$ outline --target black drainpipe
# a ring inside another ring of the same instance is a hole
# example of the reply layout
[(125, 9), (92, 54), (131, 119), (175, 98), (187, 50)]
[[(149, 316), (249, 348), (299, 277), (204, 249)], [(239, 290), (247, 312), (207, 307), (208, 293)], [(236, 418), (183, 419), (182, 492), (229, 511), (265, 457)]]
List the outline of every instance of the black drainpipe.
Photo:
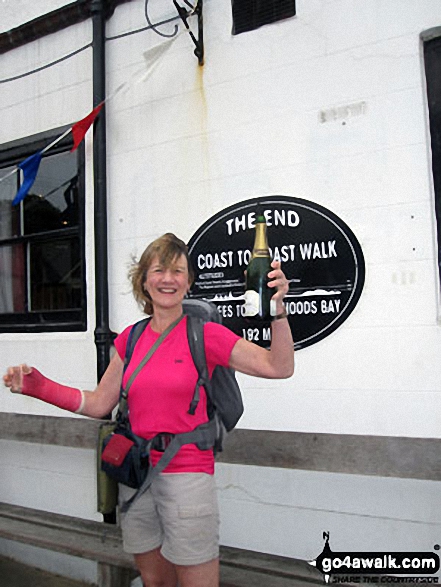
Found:
[[(106, 170), (106, 106), (104, 105), (94, 123), (93, 132), (93, 166), (94, 188), (94, 224), (95, 246), (95, 299), (96, 311), (95, 340), (97, 356), (97, 381), (101, 379), (110, 361), (110, 349), (113, 339), (113, 334), (109, 327), (108, 257), (107, 228), (107, 193)], [(106, 98), (105, 79), (106, 75), (105, 58), (105, 0), (91, 0), (91, 10), (93, 26), (93, 106), (95, 107)], [(116, 524), (116, 511), (103, 515), (103, 522), (112, 524)]]
[[(94, 224), (95, 246), (95, 296), (96, 312), (95, 341), (97, 353), (97, 376), (99, 381), (104, 373), (110, 361), (110, 349), (113, 337), (109, 327), (108, 258), (107, 229), (107, 195), (106, 172), (106, 106), (104, 105), (94, 124), (93, 131), (93, 166), (94, 188)], [(106, 75), (105, 56), (105, 26), (106, 20), (104, 0), (91, 0), (91, 10), (93, 26), (93, 106), (95, 107), (104, 100), (106, 96), (105, 79)]]

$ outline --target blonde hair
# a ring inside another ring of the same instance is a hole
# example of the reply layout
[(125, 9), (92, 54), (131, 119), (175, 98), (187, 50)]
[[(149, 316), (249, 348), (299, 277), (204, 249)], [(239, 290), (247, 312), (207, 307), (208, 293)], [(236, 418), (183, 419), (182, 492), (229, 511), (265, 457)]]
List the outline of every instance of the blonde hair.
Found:
[(188, 252), (187, 245), (180, 239), (171, 233), (166, 233), (148, 245), (140, 257), (139, 262), (135, 260), (129, 270), (129, 276), (132, 286), (133, 294), (138, 304), (142, 307), (145, 314), (153, 315), (153, 305), (149, 293), (145, 290), (144, 285), (147, 273), (154, 259), (158, 258), (160, 264), (167, 268), (172, 267), (182, 255), (186, 258), (188, 266), (189, 282), (191, 284), (194, 278), (194, 274)]

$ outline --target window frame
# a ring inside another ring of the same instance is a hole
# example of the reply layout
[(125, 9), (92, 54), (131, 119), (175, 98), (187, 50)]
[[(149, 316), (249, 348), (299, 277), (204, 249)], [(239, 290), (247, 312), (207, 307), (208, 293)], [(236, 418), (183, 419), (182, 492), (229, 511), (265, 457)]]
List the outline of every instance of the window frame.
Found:
[[(441, 27), (437, 27), (422, 33), (424, 69), (426, 90), (426, 99), (428, 115), (429, 137), (431, 156), (430, 168), (432, 176), (434, 199), (434, 207), (436, 226), (437, 240), (436, 244), (437, 250), (438, 280), (438, 285), (441, 286), (441, 173), (440, 169), (441, 159), (441, 123), (440, 119), (441, 109), (438, 99), (439, 90), (441, 86), (439, 79), (438, 70), (441, 70)], [(440, 286), (438, 289), (438, 298), (440, 295)]]
[[(86, 255), (85, 250), (85, 151), (83, 141), (76, 150), (78, 177), (79, 211), (78, 226), (34, 233), (30, 235), (25, 234), (0, 239), (0, 245), (14, 245), (22, 243), (43, 242), (49, 240), (59, 240), (73, 236), (79, 236), (81, 267), (81, 308), (58, 310), (31, 310), (27, 309), (23, 312), (0, 313), (0, 333), (29, 332), (62, 332), (87, 331)], [(69, 127), (63, 127), (0, 145), (0, 171), (6, 167), (15, 167), (26, 158), (43, 149), (66, 131)], [(42, 158), (62, 153), (68, 152), (73, 146), (72, 134), (70, 133), (45, 153)], [(30, 284), (28, 267), (26, 268), (24, 288), (28, 289)]]

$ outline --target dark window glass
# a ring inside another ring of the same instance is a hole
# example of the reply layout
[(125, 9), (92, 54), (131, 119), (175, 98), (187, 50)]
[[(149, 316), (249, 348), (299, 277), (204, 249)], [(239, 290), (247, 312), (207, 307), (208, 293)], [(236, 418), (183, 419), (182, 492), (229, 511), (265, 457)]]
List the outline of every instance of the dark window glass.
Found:
[(435, 196), (435, 210), (437, 223), (438, 239), (438, 262), (440, 278), (441, 278), (441, 36), (425, 43), (424, 48), (427, 92), (429, 112), (432, 158), (432, 167)]
[(238, 34), (244, 32), (253, 30), (266, 24), (268, 24), (290, 17), (295, 16), (296, 12), (295, 0), (232, 0), (233, 24), (233, 34)]
[(40, 165), (37, 177), (30, 191), (23, 202), (24, 226), (24, 235), (69, 227), (78, 226), (79, 214), (78, 174), (75, 156), (68, 152), (43, 159)]
[[(75, 153), (70, 152), (71, 143), (65, 140), (60, 142), (56, 150), (47, 152), (42, 158), (36, 179), (28, 194), (18, 206), (12, 206), (12, 201), (22, 180), (21, 172), (17, 172), (0, 182), (0, 331), (86, 330), (84, 239), (84, 150), (81, 146)], [(49, 143), (52, 137), (43, 138), (23, 144), (6, 146), (4, 150), (0, 149), (0, 178), (15, 170), (17, 164)], [(2, 164), (2, 153), (4, 159), (14, 159), (15, 165)]]
[(72, 237), (68, 239), (58, 239), (40, 242), (36, 241), (30, 245), (30, 276), (31, 292), (29, 302), (30, 310), (35, 311), (46, 310), (61, 310), (81, 307), (82, 292), (81, 265), (81, 259), (78, 238)]

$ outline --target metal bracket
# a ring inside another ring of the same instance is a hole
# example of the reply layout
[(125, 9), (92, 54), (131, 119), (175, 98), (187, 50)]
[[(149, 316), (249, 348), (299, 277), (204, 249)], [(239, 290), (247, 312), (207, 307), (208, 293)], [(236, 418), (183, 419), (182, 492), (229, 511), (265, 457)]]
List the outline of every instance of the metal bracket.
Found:
[[(180, 18), (185, 26), (196, 47), (194, 53), (198, 59), (199, 65), (203, 65), (204, 61), (203, 27), (203, 0), (196, 0), (196, 3), (194, 7), (188, 0), (183, 0), (186, 5), (191, 9), (189, 10), (179, 4), (176, 0), (172, 0)], [(149, 26), (149, 28), (161, 36), (169, 38), (175, 37), (178, 33), (178, 25), (175, 24), (173, 32), (169, 34), (161, 32), (157, 27), (160, 25), (173, 22), (177, 17), (170, 18), (160, 23), (154, 24), (151, 20), (148, 13), (148, 8), (149, 0), (145, 0), (145, 16)], [(187, 21), (189, 16), (193, 16), (195, 14), (198, 18), (198, 38), (195, 37), (189, 26)]]
[[(178, 13), (195, 45), (194, 55), (198, 58), (199, 65), (204, 65), (204, 54), (203, 31), (203, 0), (197, 0), (196, 6), (192, 6), (188, 0), (183, 0), (185, 4), (191, 8), (190, 11), (178, 4), (177, 0), (172, 0)], [(188, 24), (187, 20), (189, 15), (190, 16), (194, 14), (198, 17), (198, 38), (195, 37)]]

